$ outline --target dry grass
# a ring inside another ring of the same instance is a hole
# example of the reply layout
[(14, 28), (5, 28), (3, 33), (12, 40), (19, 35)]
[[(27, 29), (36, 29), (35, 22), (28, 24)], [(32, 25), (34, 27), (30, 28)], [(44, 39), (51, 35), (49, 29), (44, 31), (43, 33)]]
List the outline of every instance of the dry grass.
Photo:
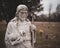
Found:
[[(37, 41), (35, 45), (37, 48), (60, 48), (60, 40), (59, 42), (60, 38), (59, 40), (60, 36), (60, 22), (49, 22), (51, 23), (47, 22), (35, 22), (34, 24), (36, 25), (37, 29), (37, 34), (36, 32), (37, 40)], [(40, 34), (39, 30), (43, 30), (44, 31), (42, 36), (40, 36)], [(46, 36), (48, 36), (47, 38), (46, 40)]]

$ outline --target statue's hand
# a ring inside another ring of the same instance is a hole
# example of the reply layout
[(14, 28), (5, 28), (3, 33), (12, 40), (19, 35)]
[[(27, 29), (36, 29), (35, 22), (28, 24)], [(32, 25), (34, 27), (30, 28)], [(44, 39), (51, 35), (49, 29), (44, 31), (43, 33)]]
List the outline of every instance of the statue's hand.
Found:
[(23, 42), (24, 41), (23, 37), (21, 37), (17, 38), (15, 41), (11, 41), (11, 45), (16, 45)]
[(20, 43), (20, 38), (17, 39), (13, 41), (10, 41), (11, 45), (16, 45)]

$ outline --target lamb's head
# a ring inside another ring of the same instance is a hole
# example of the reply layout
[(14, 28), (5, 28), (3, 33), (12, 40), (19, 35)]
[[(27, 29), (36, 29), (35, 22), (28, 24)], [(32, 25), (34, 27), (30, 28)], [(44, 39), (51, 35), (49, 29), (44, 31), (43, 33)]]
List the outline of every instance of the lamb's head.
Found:
[(26, 36), (26, 32), (24, 30), (20, 30), (20, 35), (22, 36)]

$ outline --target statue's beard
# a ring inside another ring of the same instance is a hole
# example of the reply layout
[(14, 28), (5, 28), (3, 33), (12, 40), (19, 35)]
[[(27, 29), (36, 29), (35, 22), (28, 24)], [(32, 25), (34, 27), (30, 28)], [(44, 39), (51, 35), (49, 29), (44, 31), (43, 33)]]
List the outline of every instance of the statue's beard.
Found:
[(25, 21), (26, 18), (21, 18), (21, 21)]
[(21, 21), (25, 21), (27, 19), (25, 18), (20, 17), (19, 20)]
[(19, 16), (19, 20), (23, 21), (26, 20), (27, 16), (25, 15), (26, 16), (21, 16), (23, 17)]

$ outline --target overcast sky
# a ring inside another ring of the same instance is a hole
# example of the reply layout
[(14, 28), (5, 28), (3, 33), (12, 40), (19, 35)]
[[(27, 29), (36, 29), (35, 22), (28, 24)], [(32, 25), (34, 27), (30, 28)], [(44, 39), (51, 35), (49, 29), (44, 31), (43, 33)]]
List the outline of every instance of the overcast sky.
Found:
[(49, 10), (50, 3), (52, 5), (52, 9), (51, 12), (55, 12), (56, 10), (57, 5), (60, 4), (60, 0), (42, 0), (41, 4), (42, 2), (44, 9), (43, 13), (44, 12), (46, 14), (50, 13), (48, 12)]

